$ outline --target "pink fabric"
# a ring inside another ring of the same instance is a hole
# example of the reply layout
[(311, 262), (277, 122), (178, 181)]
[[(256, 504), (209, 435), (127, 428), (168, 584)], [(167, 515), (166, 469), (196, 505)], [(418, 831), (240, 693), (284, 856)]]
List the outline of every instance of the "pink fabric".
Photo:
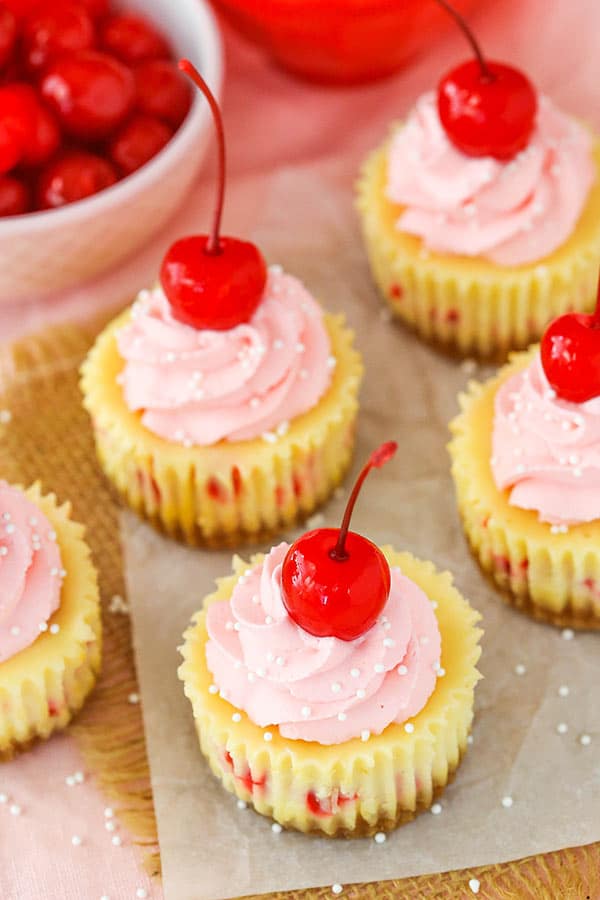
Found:
[[(450, 31), (441, 43), (404, 73), (377, 84), (343, 90), (304, 84), (269, 66), (260, 53), (227, 32), (228, 67), (224, 106), (225, 124), (229, 140), (229, 176), (225, 227), (242, 235), (259, 222), (266, 178), (280, 166), (318, 165), (333, 158), (343, 165), (349, 192), (361, 158), (381, 141), (392, 121), (404, 117), (418, 95), (431, 88), (442, 73), (469, 54), (461, 34)], [(0, 790), (7, 790), (31, 814), (13, 819), (5, 806), (0, 806), (0, 895), (3, 900), (30, 900), (100, 898), (104, 892), (113, 900), (135, 896), (135, 887), (144, 885), (131, 848), (112, 848), (102, 825), (103, 800), (90, 785), (66, 790), (63, 779), (80, 765), (71, 739), (59, 738), (10, 764), (0, 766)], [(489, 56), (524, 66), (538, 87), (567, 112), (586, 119), (600, 131), (600, 108), (596, 100), (600, 73), (597, 37), (600, 26), (600, 6), (596, 0), (555, 0), (549, 15), (547, 0), (485, 0), (471, 19)], [(44, 304), (21, 304), (18, 308), (0, 307), (0, 339), (7, 340), (51, 322), (84, 317), (134, 296), (141, 287), (154, 282), (161, 257), (170, 242), (183, 234), (206, 227), (212, 192), (208, 166), (202, 181), (177, 218), (148, 248), (107, 278)], [(75, 849), (68, 838), (79, 830), (88, 843)], [(156, 884), (148, 892), (154, 900), (163, 895)], [(311, 215), (311, 204), (320, 200), (307, 197), (307, 220)]]

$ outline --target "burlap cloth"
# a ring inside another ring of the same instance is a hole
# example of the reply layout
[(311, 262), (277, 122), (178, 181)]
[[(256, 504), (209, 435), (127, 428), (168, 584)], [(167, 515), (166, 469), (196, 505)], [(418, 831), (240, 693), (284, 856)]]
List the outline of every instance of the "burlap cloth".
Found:
[[(78, 368), (100, 322), (86, 330), (73, 327), (54, 328), (0, 351), (0, 411), (10, 411), (0, 416), (0, 476), (12, 482), (28, 484), (39, 477), (44, 488), (72, 501), (75, 516), (87, 525), (87, 534), (99, 571), (104, 612), (105, 652), (103, 674), (91, 699), (71, 729), (103, 791), (119, 809), (119, 815), (138, 843), (146, 848), (146, 861), (150, 871), (160, 878), (160, 860), (140, 709), (128, 703), (128, 695), (137, 688), (128, 617), (115, 597), (125, 597), (117, 505), (96, 466), (90, 425), (79, 401)], [(600, 898), (600, 843), (480, 869), (346, 887), (344, 897), (442, 898), (472, 896), (467, 881), (476, 877), (481, 883), (479, 896), (491, 898), (556, 898)], [(332, 896), (330, 887), (270, 895), (274, 897), (313, 898)]]

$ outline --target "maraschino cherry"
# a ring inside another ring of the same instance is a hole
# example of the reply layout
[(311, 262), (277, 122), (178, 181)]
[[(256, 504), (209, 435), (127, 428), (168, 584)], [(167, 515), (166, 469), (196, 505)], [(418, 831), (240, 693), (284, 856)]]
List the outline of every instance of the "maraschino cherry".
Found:
[(340, 529), (325, 528), (309, 531), (292, 544), (287, 553), (282, 566), (282, 589), (283, 601), (290, 618), (308, 633), (321, 637), (335, 637), (350, 642), (366, 633), (374, 624), (388, 600), (391, 582), (389, 565), (380, 549), (368, 539), (348, 529), (356, 500), (365, 478), (372, 468), (380, 468), (393, 457), (397, 447), (396, 442), (387, 442), (374, 451), (359, 475), (349, 499)]
[(556, 318), (547, 328), (541, 343), (541, 360), (548, 382), (560, 398), (574, 403), (581, 403), (600, 396), (600, 282), (599, 280), (596, 308), (593, 314), (568, 313)]
[(264, 259), (255, 245), (235, 238), (220, 236), (220, 226), (224, 197), (225, 175), (225, 144), (223, 124), (217, 101), (203, 78), (188, 60), (180, 60), (179, 67), (200, 89), (208, 101), (214, 120), (218, 144), (219, 168), (216, 206), (211, 234), (189, 237), (178, 240), (168, 251), (161, 266), (160, 280), (175, 319), (198, 329), (227, 330), (249, 320), (262, 299), (267, 275)]
[(448, 138), (462, 152), (472, 157), (491, 156), (501, 161), (509, 160), (526, 147), (534, 128), (537, 110), (537, 94), (529, 79), (518, 69), (500, 62), (485, 59), (473, 34), (464, 19), (446, 0), (436, 1), (453, 16), (473, 49), (475, 58), (456, 67), (441, 80), (438, 86), (437, 101), (440, 120)]

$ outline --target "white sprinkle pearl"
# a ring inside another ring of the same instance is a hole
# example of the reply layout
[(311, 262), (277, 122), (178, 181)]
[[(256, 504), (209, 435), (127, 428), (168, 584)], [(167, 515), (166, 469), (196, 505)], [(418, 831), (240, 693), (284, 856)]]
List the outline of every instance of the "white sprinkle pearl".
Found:
[(273, 623), (273, 619), (272, 616), (268, 615), (265, 618), (265, 623), (266, 625), (270, 625)]
[(366, 691), (365, 690), (361, 688), (362, 689), (358, 689), (356, 693), (356, 697), (359, 699), (364, 699), (366, 695)]
[(135, 692), (128, 694), (128, 702), (133, 705), (135, 705), (139, 704), (140, 700), (139, 694)]
[(247, 808), (247, 804), (244, 800), (238, 799), (237, 802), (237, 808), (241, 810), (243, 810)]
[(385, 833), (383, 832), (379, 832), (374, 835), (374, 839), (375, 843), (380, 844), (382, 844), (386, 842), (387, 837)]
[(468, 885), (470, 889), (473, 894), (478, 894), (480, 887), (480, 882), (477, 878), (473, 878), (469, 880)]
[(283, 666), (285, 661), (283, 657), (282, 656), (278, 656), (275, 661), (277, 666)]
[(115, 831), (117, 826), (115, 822), (111, 820), (109, 820), (105, 822), (105, 830), (111, 833)]
[(302, 707), (301, 712), (302, 716), (306, 718), (310, 716), (311, 714), (311, 709), (309, 706), (306, 706)]
[(520, 663), (519, 663), (515, 666), (514, 671), (516, 675), (521, 676), (525, 674), (526, 672), (526, 668), (524, 664)]
[(2, 409), (4, 410), (0, 410), (0, 424), (7, 424), (11, 422), (12, 416), (11, 412), (6, 409)]
[(361, 741), (366, 742), (368, 741), (371, 735), (370, 736), (370, 731), (366, 730), (361, 731)]
[(8, 795), (4, 792), (0, 792), (0, 804), (6, 804), (8, 800)]
[(241, 715), (238, 711), (232, 715), (232, 721), (235, 723), (239, 723), (241, 720)]
[(54, 635), (58, 634), (60, 630), (60, 626), (56, 623), (51, 625), (49, 629), (50, 633)]
[(512, 807), (513, 803), (513, 798), (508, 795), (503, 797), (501, 801), (502, 805), (504, 808), (508, 808)]
[(12, 804), (9, 808), (10, 813), (14, 816), (18, 816), (20, 815), (22, 810), (21, 809), (20, 805), (16, 804)]
[(271, 732), (267, 731), (263, 733), (263, 738), (265, 742), (271, 742), (273, 738), (273, 736)]
[(379, 663), (378, 663), (374, 665), (374, 669), (375, 673), (380, 674), (384, 672), (385, 668), (383, 664)]
[(71, 841), (72, 845), (77, 847), (81, 845), (82, 841), (81, 837), (77, 835), (73, 835), (71, 839)]
[(275, 822), (274, 822), (271, 827), (272, 832), (275, 834), (280, 834), (282, 831), (282, 827), (279, 823)]
[(431, 813), (434, 815), (439, 815), (442, 811), (442, 805), (439, 803), (434, 803), (431, 807)]
[(331, 889), (333, 894), (338, 895), (342, 893), (343, 891), (343, 887), (340, 883), (336, 883), (334, 884), (333, 884)]
[(138, 888), (136, 891), (136, 898), (139, 898), (139, 900), (145, 900), (148, 896), (147, 892), (145, 888)]
[(558, 689), (558, 695), (563, 698), (568, 697), (570, 692), (569, 687), (566, 685), (561, 685)]
[(563, 734), (567, 733), (568, 729), (568, 725), (566, 723), (562, 722), (557, 725), (556, 729), (559, 734)]
[(407, 666), (402, 664), (398, 666), (397, 671), (398, 675), (402, 676), (407, 674), (408, 670)]
[(208, 692), (213, 695), (218, 693), (218, 688), (215, 684), (211, 684), (208, 689)]
[(404, 729), (406, 733), (411, 734), (414, 732), (414, 725), (411, 723), (407, 723), (404, 725)]
[(562, 630), (561, 635), (564, 640), (572, 640), (574, 637), (574, 632), (571, 628), (566, 628)]
[(360, 677), (360, 670), (357, 668), (351, 668), (350, 673), (351, 677), (356, 678)]
[(5, 546), (0, 546), (0, 556), (6, 556), (8, 553), (8, 548)]
[(106, 819), (110, 819), (114, 817), (114, 812), (112, 808), (108, 807), (107, 806), (104, 810), (104, 816)]
[(591, 743), (591, 737), (589, 734), (585, 733), (580, 736), (579, 740), (582, 746), (589, 746)]
[(339, 693), (341, 690), (341, 684), (338, 682), (333, 682), (331, 685), (331, 689), (333, 693)]
[(114, 835), (111, 839), (111, 841), (112, 845), (117, 847), (122, 845), (122, 838), (118, 835)]
[(342, 722), (347, 720), (347, 714), (344, 712), (340, 712), (337, 716), (338, 720)]
[(391, 648), (395, 646), (395, 641), (391, 638), (385, 638), (383, 641), (383, 646), (386, 648)]

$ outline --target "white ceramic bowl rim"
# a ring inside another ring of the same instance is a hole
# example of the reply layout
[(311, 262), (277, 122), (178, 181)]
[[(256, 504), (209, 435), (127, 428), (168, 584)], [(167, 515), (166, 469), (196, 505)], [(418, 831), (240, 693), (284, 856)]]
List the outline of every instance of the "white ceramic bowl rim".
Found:
[[(139, 169), (122, 180), (92, 196), (56, 209), (39, 211), (0, 218), (0, 241), (23, 232), (30, 233), (80, 219), (85, 219), (105, 211), (106, 207), (123, 203), (144, 189), (145, 183), (153, 183), (162, 170), (169, 170), (181, 148), (191, 136), (203, 127), (203, 120), (210, 115), (207, 103), (196, 91), (192, 105), (184, 121), (165, 147), (154, 157)], [(197, 66), (219, 100), (222, 78), (222, 52), (220, 35), (213, 12), (204, 0), (198, 0), (190, 6), (197, 21), (189, 23), (190, 28), (198, 29), (203, 39), (203, 53), (201, 59), (192, 61)]]

